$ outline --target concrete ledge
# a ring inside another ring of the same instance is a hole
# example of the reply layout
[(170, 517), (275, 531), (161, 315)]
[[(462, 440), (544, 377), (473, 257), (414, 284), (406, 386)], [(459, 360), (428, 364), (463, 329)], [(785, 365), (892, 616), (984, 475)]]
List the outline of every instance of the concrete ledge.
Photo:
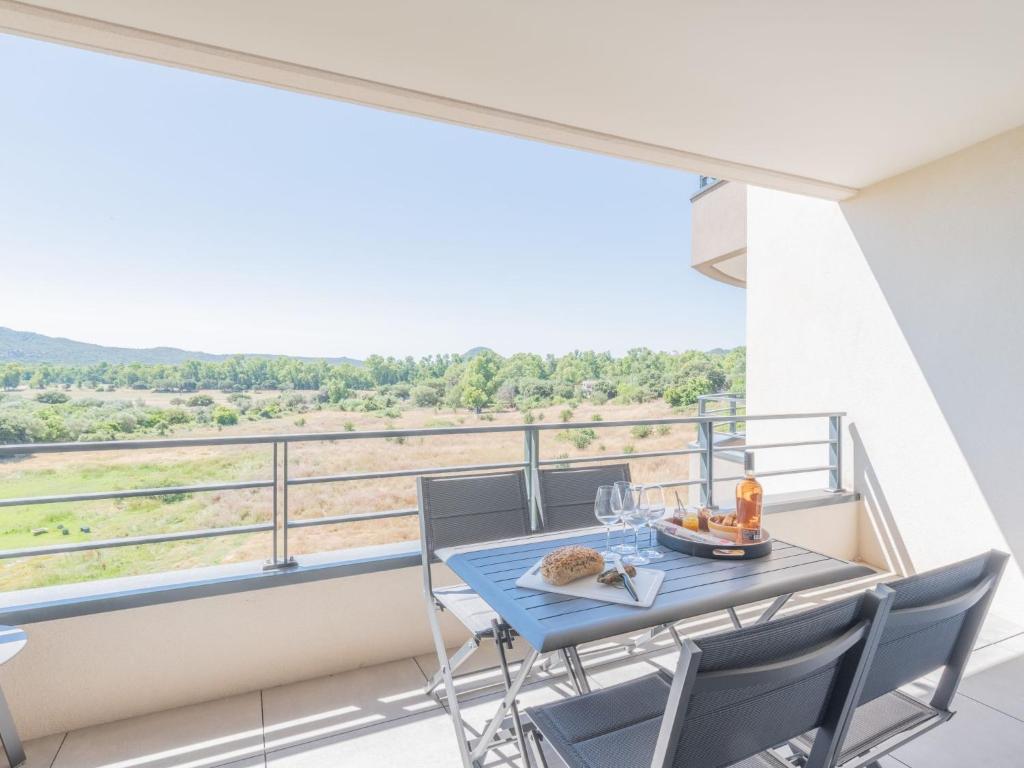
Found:
[(278, 571), (263, 571), (263, 562), (257, 561), (148, 575), (16, 591), (0, 594), (0, 624), (18, 625), (250, 591), (418, 566), (422, 563), (418, 541), (301, 556), (301, 565)]

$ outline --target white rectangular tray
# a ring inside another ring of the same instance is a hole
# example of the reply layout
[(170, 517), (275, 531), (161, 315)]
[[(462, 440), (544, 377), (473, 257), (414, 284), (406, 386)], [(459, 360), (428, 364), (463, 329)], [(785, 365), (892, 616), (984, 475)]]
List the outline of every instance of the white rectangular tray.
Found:
[(652, 605), (664, 580), (665, 572), (657, 569), (637, 568), (637, 574), (632, 579), (640, 600), (635, 602), (625, 588), (606, 585), (598, 582), (595, 576), (586, 577), (562, 586), (556, 586), (545, 582), (539, 572), (539, 561), (515, 582), (518, 587), (604, 601), (613, 603), (646, 608)]

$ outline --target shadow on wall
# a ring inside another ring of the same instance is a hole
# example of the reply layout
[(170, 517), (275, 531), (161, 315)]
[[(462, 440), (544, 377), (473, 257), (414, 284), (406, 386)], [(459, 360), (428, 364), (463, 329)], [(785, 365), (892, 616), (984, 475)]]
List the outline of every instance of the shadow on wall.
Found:
[[(1018, 128), (957, 154), (877, 185), (839, 205), (981, 492), (1018, 564), (1024, 564), (1024, 517), (1021, 513), (1021, 463), (1024, 458), (1019, 439), (1024, 432), (1024, 410), (1018, 402), (1024, 376), (1024, 267), (1021, 250), (1024, 239), (1024, 128)], [(880, 518), (889, 516), (881, 495)]]
[[(881, 555), (882, 562), (874, 562), (875, 565), (884, 565), (886, 570), (901, 576), (911, 575), (916, 571), (887, 499), (869, 458), (862, 439), (856, 424), (850, 422), (848, 430), (853, 446), (853, 486), (861, 495), (873, 536)], [(868, 555), (868, 561), (874, 561), (870, 554), (865, 552), (865, 534), (861, 534), (861, 552)]]

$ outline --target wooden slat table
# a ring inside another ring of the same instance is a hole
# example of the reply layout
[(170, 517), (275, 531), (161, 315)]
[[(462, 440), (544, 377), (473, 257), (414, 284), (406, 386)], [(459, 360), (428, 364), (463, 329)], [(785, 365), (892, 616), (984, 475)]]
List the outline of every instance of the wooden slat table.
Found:
[(777, 540), (772, 553), (764, 558), (745, 561), (708, 560), (659, 547), (666, 556), (643, 567), (665, 570), (666, 577), (652, 607), (642, 608), (515, 587), (516, 580), (547, 553), (560, 546), (579, 544), (603, 548), (604, 533), (580, 533), (553, 537), (531, 537), (489, 545), (440, 550), (437, 555), (538, 652), (548, 652), (709, 613), (869, 575), (872, 569)]

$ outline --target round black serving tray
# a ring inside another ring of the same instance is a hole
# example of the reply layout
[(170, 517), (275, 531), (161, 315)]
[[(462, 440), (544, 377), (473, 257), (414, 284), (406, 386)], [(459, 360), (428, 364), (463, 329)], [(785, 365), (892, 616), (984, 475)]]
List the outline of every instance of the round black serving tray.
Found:
[(764, 538), (759, 542), (752, 544), (707, 544), (680, 537), (674, 536), (662, 530), (657, 530), (657, 537), (658, 543), (668, 548), (690, 555), (712, 559), (735, 560), (755, 559), (766, 556), (772, 552), (773, 539), (767, 531), (763, 531)]

